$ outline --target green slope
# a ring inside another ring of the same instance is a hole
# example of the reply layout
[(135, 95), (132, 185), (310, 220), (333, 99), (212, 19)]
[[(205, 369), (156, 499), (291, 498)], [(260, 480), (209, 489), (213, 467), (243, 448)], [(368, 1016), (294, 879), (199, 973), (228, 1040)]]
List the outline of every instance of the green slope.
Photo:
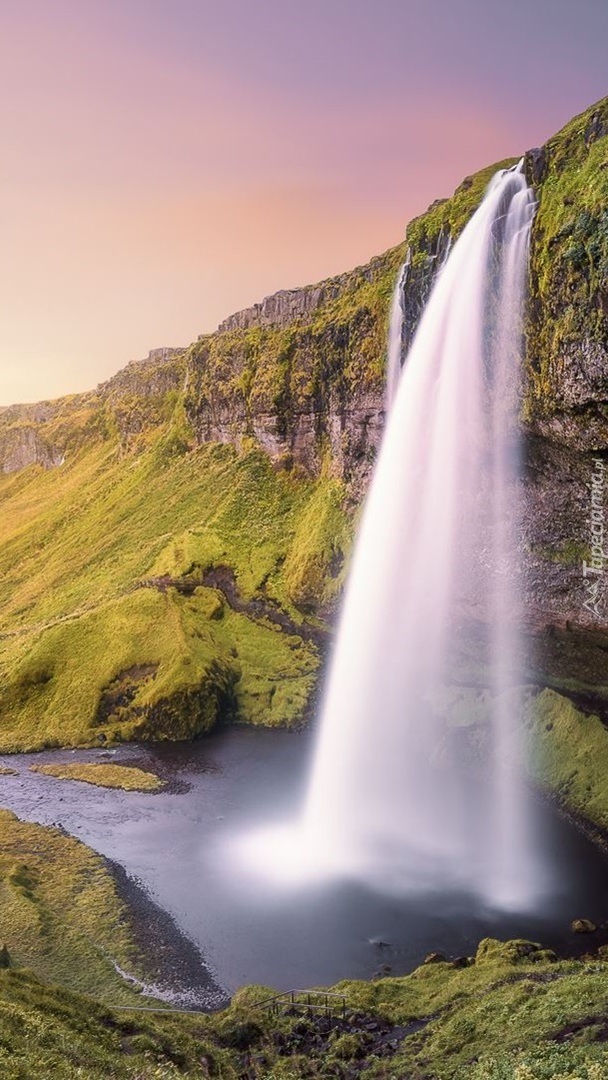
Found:
[[(340, 483), (330, 479), (303, 481), (273, 470), (266, 456), (256, 449), (239, 455), (229, 446), (207, 445), (183, 454), (169, 452), (164, 435), (138, 455), (122, 455), (112, 440), (83, 448), (60, 468), (46, 471), (37, 466), (0, 478), (0, 553), (1, 651), (0, 746), (4, 750), (133, 737), (189, 737), (209, 728), (220, 714), (266, 724), (296, 722), (302, 715), (320, 658), (314, 641), (299, 636), (304, 616), (296, 604), (310, 592), (320, 605), (330, 600), (339, 583), (328, 575), (328, 566), (348, 543), (349, 532)], [(264, 599), (261, 611), (233, 610), (220, 591), (197, 584), (210, 566), (230, 566), (244, 609), (255, 595)], [(285, 633), (270, 620), (275, 610), (284, 613), (288, 629)]]
[[(125, 1005), (142, 999), (116, 970), (115, 963), (131, 974), (145, 980), (141, 959), (131, 934), (129, 914), (101, 857), (78, 841), (55, 828), (48, 828), (21, 821), (8, 811), (0, 809), (0, 940), (2, 947), (0, 966), (5, 964), (7, 951), (10, 965), (31, 970), (40, 978), (62, 984), (76, 991), (94, 994), (99, 999)], [(4, 785), (15, 784), (15, 778), (2, 776), (0, 782)]]
[(208, 1017), (118, 1011), (82, 996), (40, 982), (27, 972), (0, 971), (0, 1069), (7, 1080), (37, 1076), (45, 1080), (80, 1077), (95, 1080), (110, 1076), (138, 1080), (215, 1077), (230, 1080), (301, 1080), (312, 1078), (422, 1080), (602, 1080), (608, 1073), (607, 1025), (608, 997), (607, 963), (600, 955), (561, 963), (540, 947), (524, 940), (502, 943), (487, 938), (468, 961), (427, 963), (406, 977), (342, 983), (334, 989), (345, 994), (347, 1009), (345, 1020), (302, 1014), (271, 1014), (254, 1006), (269, 993), (267, 988), (253, 987), (238, 991), (229, 1009)]

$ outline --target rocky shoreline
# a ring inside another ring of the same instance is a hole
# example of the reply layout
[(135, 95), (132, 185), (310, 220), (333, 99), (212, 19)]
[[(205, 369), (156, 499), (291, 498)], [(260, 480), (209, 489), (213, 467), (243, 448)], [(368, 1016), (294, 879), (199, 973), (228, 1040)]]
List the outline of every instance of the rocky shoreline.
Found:
[(230, 995), (218, 983), (198, 948), (177, 925), (169, 913), (156, 904), (144, 887), (132, 877), (115, 861), (104, 857), (104, 862), (115, 883), (117, 892), (127, 911), (128, 928), (137, 953), (138, 968), (143, 972), (143, 981), (139, 976), (133, 981), (145, 989), (147, 995), (156, 997), (179, 1009), (212, 1012), (225, 1008), (230, 1002)]

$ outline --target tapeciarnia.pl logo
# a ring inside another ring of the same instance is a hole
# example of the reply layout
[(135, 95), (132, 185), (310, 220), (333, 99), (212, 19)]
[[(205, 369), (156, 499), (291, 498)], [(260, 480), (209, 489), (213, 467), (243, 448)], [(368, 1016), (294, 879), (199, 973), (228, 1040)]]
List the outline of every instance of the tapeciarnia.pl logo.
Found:
[(599, 605), (601, 600), (602, 580), (608, 555), (605, 550), (605, 523), (604, 492), (606, 480), (606, 463), (600, 458), (594, 458), (590, 489), (590, 512), (588, 517), (591, 555), (589, 562), (583, 561), (583, 577), (585, 581), (585, 597), (584, 608), (596, 616), (600, 615)]

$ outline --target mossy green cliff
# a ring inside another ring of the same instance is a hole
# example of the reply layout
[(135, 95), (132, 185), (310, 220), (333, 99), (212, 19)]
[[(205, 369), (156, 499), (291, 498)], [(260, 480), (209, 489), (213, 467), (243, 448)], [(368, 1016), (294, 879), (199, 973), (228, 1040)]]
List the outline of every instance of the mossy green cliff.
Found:
[(356, 498), (364, 489), (381, 434), (387, 316), (396, 277), (406, 251), (403, 244), (353, 272), (311, 288), (277, 295), (271, 315), (264, 315), (264, 305), (232, 317), (217, 334), (202, 337), (189, 351), (189, 374), (184, 406), (198, 441), (228, 441), (240, 447), (251, 438), (285, 469), (294, 467), (312, 476), (326, 471), (344, 480)]
[(535, 223), (531, 257), (531, 314), (528, 338), (528, 359), (530, 370), (529, 412), (531, 416), (554, 421), (544, 429), (556, 436), (565, 435), (589, 449), (605, 449), (608, 438), (606, 400), (608, 396), (607, 344), (608, 340), (608, 98), (576, 118), (540, 150), (529, 155), (528, 170), (539, 194), (539, 205)]
[[(569, 123), (541, 149), (528, 153), (525, 166), (537, 192), (538, 208), (532, 233), (529, 312), (527, 323), (527, 388), (524, 413), (527, 442), (525, 487), (528, 607), (538, 670), (554, 685), (560, 682), (564, 689), (606, 695), (607, 674), (605, 658), (608, 641), (608, 592), (600, 580), (594, 593), (582, 565), (591, 560), (593, 539), (591, 528), (593, 475), (604, 466), (608, 450), (608, 99), (603, 100)], [(597, 511), (605, 518), (608, 490), (599, 493)]]

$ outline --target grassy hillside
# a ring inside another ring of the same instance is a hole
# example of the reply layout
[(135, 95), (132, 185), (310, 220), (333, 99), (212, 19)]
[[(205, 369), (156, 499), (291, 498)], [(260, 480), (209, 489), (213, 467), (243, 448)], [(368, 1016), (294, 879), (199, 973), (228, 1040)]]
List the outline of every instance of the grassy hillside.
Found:
[(268, 1013), (253, 1006), (269, 992), (258, 986), (239, 991), (229, 1009), (208, 1017), (119, 1012), (78, 995), (42, 983), (26, 972), (0, 971), (0, 1067), (7, 1080), (32, 1077), (98, 1080), (109, 1076), (139, 1080), (216, 1077), (225, 1080), (299, 1080), (324, 1077), (407, 1080), (602, 1080), (608, 1072), (607, 1028), (608, 986), (606, 961), (599, 955), (582, 961), (559, 962), (539, 946), (523, 941), (502, 943), (488, 939), (481, 943), (474, 958), (425, 964), (407, 977), (382, 979), (369, 983), (343, 983), (334, 989), (346, 995), (346, 1019)]
[(372, 1067), (367, 1075), (379, 1077), (410, 1077), (449, 1080), (549, 1080), (562, 1076), (580, 1080), (600, 1080), (608, 1070), (604, 1020), (608, 1006), (608, 988), (605, 961), (598, 957), (583, 961), (559, 962), (543, 948), (525, 941), (499, 942), (488, 938), (480, 943), (476, 956), (465, 961), (428, 963), (405, 978), (380, 980), (376, 983), (341, 984), (353, 1006), (362, 1011), (375, 1011), (395, 1023), (427, 1020), (419, 1032), (406, 1039), (389, 1068)]
[[(320, 658), (313, 638), (299, 636), (307, 601), (328, 604), (339, 586), (339, 568), (350, 536), (340, 483), (329, 478), (307, 481), (274, 470), (266, 456), (254, 448), (240, 455), (230, 446), (208, 445), (178, 453), (165, 430), (143, 452), (124, 454), (112, 439), (84, 446), (59, 469), (45, 470), (36, 465), (0, 478), (0, 646), (0, 747), (5, 750), (139, 737), (191, 737), (210, 727), (220, 714), (268, 724), (298, 721), (309, 696)], [(218, 589), (202, 586), (204, 572), (211, 566), (229, 566), (243, 610), (235, 610)], [(287, 633), (270, 620), (276, 611), (285, 616)], [(262, 598), (263, 607), (247, 608), (253, 597)]]
[[(20, 821), (10, 811), (0, 810), (0, 966), (25, 967), (41, 978), (119, 1004), (138, 1003), (139, 997), (117, 972), (115, 963), (132, 974), (142, 976), (141, 961), (129, 929), (129, 915), (101, 858), (81, 843), (55, 828), (47, 828)], [(2, 777), (1, 784), (15, 783), (14, 779)]]

